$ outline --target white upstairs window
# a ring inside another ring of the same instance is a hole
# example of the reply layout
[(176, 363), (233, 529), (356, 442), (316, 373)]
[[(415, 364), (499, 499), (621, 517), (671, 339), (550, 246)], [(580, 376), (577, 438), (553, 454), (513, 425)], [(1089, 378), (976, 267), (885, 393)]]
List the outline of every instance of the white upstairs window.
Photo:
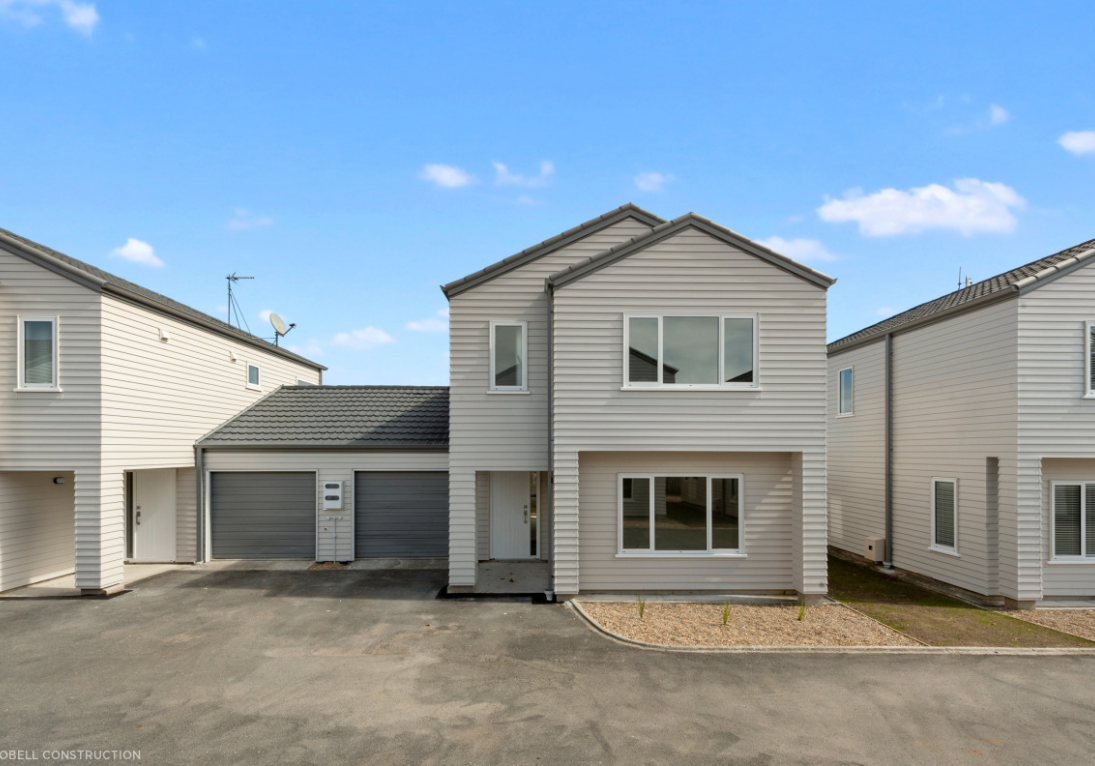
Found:
[(261, 390), (261, 371), (259, 365), (251, 363), (248, 363), (247, 368), (247, 381), (246, 388), (253, 390)]
[(727, 316), (667, 316), (625, 315), (624, 328), (624, 362), (623, 379), (625, 388), (754, 388), (758, 386), (757, 319), (755, 315)]
[(854, 373), (853, 368), (846, 368), (839, 371), (838, 390), (838, 415), (852, 415), (854, 411)]
[(31, 391), (53, 391), (58, 390), (59, 367), (58, 362), (58, 317), (18, 317), (18, 368), (16, 390)]
[(1095, 321), (1087, 321), (1085, 324), (1085, 342), (1084, 346), (1085, 350), (1084, 358), (1085, 378), (1085, 395), (1089, 397), (1095, 397), (1095, 341)]
[(1052, 507), (1051, 518), (1053, 547), (1052, 558), (1062, 560), (1075, 560), (1095, 558), (1095, 483), (1069, 482), (1054, 482), (1052, 486)]
[(528, 391), (527, 378), (527, 323), (518, 321), (512, 322), (497, 321), (490, 324), (490, 391), (498, 393), (524, 393)]

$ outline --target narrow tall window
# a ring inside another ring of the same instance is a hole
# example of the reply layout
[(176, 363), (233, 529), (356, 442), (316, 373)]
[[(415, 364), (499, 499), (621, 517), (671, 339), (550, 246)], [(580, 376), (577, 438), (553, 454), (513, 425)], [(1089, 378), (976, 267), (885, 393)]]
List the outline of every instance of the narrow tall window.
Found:
[(255, 364), (247, 364), (247, 388), (257, 390), (261, 388), (261, 374), (260, 367)]
[(527, 324), (523, 322), (502, 323), (494, 321), (491, 326), (491, 389), (497, 391), (527, 391)]
[(1086, 395), (1095, 396), (1095, 322), (1089, 321), (1085, 323), (1085, 383)]
[(51, 390), (57, 388), (58, 365), (57, 354), (57, 318), (19, 318), (19, 365), (17, 387), (23, 389)]
[(957, 479), (943, 478), (932, 478), (932, 549), (953, 553), (957, 551)]
[(1052, 494), (1053, 558), (1095, 558), (1095, 483), (1062, 482), (1054, 484)]
[(845, 415), (853, 414), (853, 385), (854, 381), (852, 368), (846, 368), (839, 371), (839, 382), (838, 391), (839, 405), (838, 414)]

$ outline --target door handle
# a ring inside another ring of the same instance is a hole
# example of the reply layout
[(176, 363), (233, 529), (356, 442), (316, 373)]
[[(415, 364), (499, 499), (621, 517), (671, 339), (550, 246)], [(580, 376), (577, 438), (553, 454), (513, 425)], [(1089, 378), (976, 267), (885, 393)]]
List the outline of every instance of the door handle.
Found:
[(135, 516), (135, 523), (136, 525), (140, 525), (140, 520), (141, 514), (140, 510), (137, 510)]

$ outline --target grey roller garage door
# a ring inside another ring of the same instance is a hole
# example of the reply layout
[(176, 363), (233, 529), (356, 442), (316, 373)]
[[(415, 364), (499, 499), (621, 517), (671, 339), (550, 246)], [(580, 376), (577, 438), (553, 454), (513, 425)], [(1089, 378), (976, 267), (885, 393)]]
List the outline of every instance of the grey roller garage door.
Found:
[(443, 557), (448, 555), (448, 476), (446, 472), (357, 472), (355, 478), (355, 557), (360, 558), (397, 557)]
[(211, 473), (211, 498), (212, 554), (214, 558), (314, 558), (316, 527), (316, 489), (314, 473), (263, 472), (259, 473), (215, 473)]

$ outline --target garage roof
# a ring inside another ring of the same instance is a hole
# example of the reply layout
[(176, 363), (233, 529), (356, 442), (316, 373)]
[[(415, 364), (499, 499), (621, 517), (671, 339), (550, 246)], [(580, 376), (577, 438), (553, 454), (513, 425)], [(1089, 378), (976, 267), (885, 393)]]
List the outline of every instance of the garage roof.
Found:
[(303, 386), (280, 387), (199, 440), (198, 445), (204, 448), (222, 447), (417, 448), (447, 449), (448, 445), (449, 417), (449, 389), (445, 387), (393, 386)]

